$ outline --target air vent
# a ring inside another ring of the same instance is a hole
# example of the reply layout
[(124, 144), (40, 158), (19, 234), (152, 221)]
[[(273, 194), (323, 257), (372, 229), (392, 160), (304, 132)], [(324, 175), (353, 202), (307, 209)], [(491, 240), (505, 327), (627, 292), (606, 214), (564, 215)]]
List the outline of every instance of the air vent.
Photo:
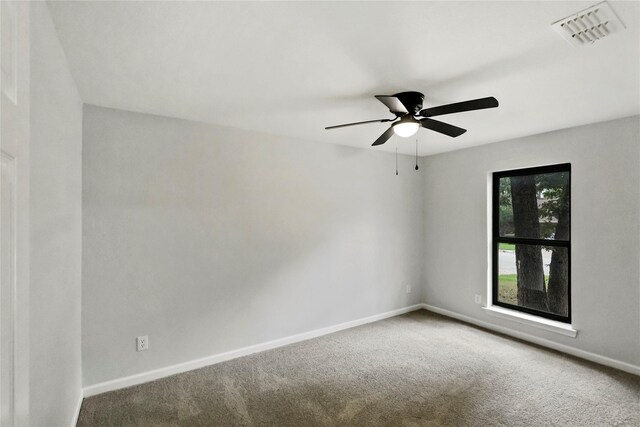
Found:
[(625, 29), (625, 27), (608, 3), (605, 1), (560, 20), (552, 24), (552, 27), (564, 38), (574, 46), (584, 46), (592, 44), (596, 41), (609, 36), (614, 33)]

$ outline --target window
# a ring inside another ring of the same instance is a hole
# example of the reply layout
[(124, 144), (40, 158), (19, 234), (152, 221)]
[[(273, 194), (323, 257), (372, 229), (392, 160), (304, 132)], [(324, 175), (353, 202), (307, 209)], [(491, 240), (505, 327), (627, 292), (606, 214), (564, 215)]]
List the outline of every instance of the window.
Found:
[(499, 306), (567, 323), (571, 322), (570, 291), (570, 163), (550, 166), (499, 172), (493, 173), (493, 304)]

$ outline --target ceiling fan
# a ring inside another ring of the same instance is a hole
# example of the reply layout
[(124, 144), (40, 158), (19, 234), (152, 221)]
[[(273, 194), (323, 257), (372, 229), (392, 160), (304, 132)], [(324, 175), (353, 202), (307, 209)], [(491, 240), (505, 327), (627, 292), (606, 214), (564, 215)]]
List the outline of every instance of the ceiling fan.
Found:
[(468, 111), (498, 107), (499, 103), (494, 97), (488, 97), (423, 109), (424, 96), (421, 92), (410, 91), (389, 95), (376, 95), (375, 97), (387, 107), (396, 117), (392, 119), (381, 119), (350, 123), (326, 127), (325, 129), (332, 129), (369, 123), (386, 122), (392, 122), (391, 126), (371, 146), (383, 145), (394, 133), (402, 137), (409, 137), (413, 135), (422, 127), (453, 137), (457, 137), (465, 133), (465, 129), (432, 119), (430, 117)]

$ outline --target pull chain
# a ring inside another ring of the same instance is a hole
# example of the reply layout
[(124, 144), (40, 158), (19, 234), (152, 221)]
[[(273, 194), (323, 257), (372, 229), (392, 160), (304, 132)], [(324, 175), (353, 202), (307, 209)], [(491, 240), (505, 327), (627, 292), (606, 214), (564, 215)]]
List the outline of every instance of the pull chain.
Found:
[(397, 177), (398, 174), (398, 151), (397, 142), (396, 144), (396, 148), (395, 163), (396, 169), (395, 173)]
[(419, 169), (418, 164), (418, 138), (416, 135), (416, 144), (415, 159), (416, 163), (415, 168), (416, 172)]

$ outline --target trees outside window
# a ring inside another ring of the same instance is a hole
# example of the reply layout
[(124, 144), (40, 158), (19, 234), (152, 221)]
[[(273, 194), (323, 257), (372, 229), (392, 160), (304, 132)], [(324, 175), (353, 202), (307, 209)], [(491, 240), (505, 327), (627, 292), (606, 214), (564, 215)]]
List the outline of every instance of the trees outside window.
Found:
[(548, 166), (493, 173), (493, 304), (568, 323), (571, 321), (570, 292), (570, 164)]

